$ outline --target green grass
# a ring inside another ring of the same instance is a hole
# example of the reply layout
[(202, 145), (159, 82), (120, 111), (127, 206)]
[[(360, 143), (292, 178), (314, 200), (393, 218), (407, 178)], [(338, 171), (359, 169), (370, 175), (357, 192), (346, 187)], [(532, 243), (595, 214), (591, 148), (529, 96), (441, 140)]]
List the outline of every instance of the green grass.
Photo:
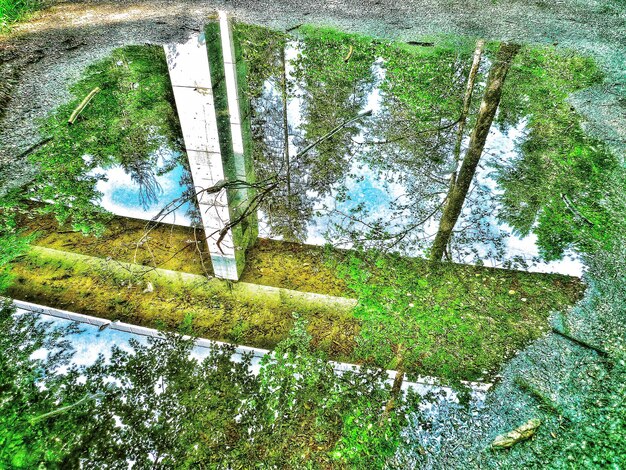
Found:
[(361, 321), (358, 355), (361, 361), (370, 360), (393, 368), (397, 367), (399, 348), (405, 365), (411, 371), (424, 371), (430, 374), (455, 379), (474, 379), (490, 377), (519, 350), (546, 332), (549, 327), (547, 320), (551, 311), (565, 311), (579, 299), (584, 288), (580, 280), (568, 276), (525, 272), (446, 263), (434, 268), (430, 267), (427, 260), (397, 256), (377, 257), (370, 255), (348, 254), (345, 260), (337, 265), (340, 277), (344, 278), (359, 303), (353, 314)]
[[(343, 252), (323, 253), (323, 249), (307, 247), (296, 250), (292, 244), (284, 244), (282, 254), (279, 246), (274, 246), (270, 257), (265, 250), (252, 264), (258, 266), (266, 255), (273, 259), (284, 259), (283, 274), (292, 283), (298, 266), (309, 265), (304, 272), (308, 286), (321, 285), (325, 279), (334, 286), (347, 283), (342, 292), (360, 300), (353, 312), (281, 297), (258, 295), (217, 280), (204, 280), (198, 276), (164, 276), (152, 272), (139, 281), (117, 261), (92, 258), (88, 262), (78, 255), (35, 249), (13, 265), (14, 282), (8, 293), (13, 297), (59, 308), (151, 327), (162, 326), (175, 331), (184, 320), (191, 318), (195, 334), (206, 338), (271, 349), (286, 336), (294, 321), (294, 311), (308, 321), (314, 347), (326, 353), (330, 359), (361, 363), (366, 362), (394, 369), (397, 345), (402, 343), (406, 350), (405, 369), (410, 374), (432, 375), (451, 380), (487, 378), (518, 350), (545, 332), (548, 327), (547, 317), (551, 311), (565, 309), (576, 301), (584, 288), (579, 280), (564, 276), (539, 274), (457, 265), (442, 266), (437, 272), (431, 272), (423, 259), (395, 259), (393, 270), (355, 264), (353, 255)], [(155, 292), (143, 293), (147, 280), (153, 284)], [(334, 260), (323, 266), (322, 258)], [(274, 279), (280, 279), (280, 272), (273, 272)]]
[(40, 0), (0, 0), (0, 32), (7, 29), (16, 22), (21, 20), (29, 13), (34, 11), (42, 6), (43, 2)]
[[(566, 311), (581, 295), (584, 287), (578, 279), (565, 276), (450, 264), (431, 271), (425, 259), (392, 258), (379, 264), (342, 250), (260, 239), (246, 254), (247, 263), (241, 280), (248, 283), (359, 299), (359, 306), (352, 314), (337, 316), (327, 311), (310, 314), (314, 343), (332, 357), (361, 362), (370, 361), (386, 367), (395, 368), (397, 347), (401, 342), (407, 349), (406, 366), (408, 371), (452, 379), (488, 378), (517, 351), (548, 330), (548, 315), (553, 311)], [(87, 237), (57, 225), (50, 216), (25, 220), (31, 233), (41, 234), (34, 243), (43, 247), (195, 274), (205, 274), (200, 253), (195, 247), (193, 229), (159, 224), (142, 245), (136, 245), (142, 238), (145, 222), (119, 217), (113, 217), (101, 238)], [(116, 302), (120, 291), (115, 285), (97, 283), (95, 287), (85, 278), (74, 279), (75, 271), (59, 274), (46, 263), (35, 270), (28, 267), (33, 261), (28, 258), (15, 267), (19, 283), (13, 288), (16, 296), (59, 307), (105, 317), (122, 314), (127, 321), (153, 326), (155, 321), (164, 321), (173, 329), (183, 318), (178, 301), (145, 303), (145, 296), (139, 296), (140, 304)], [(273, 311), (254, 302), (220, 302), (225, 310), (196, 309), (196, 303), (206, 302), (205, 296), (192, 296), (182, 311), (194, 315), (197, 334), (211, 338), (270, 348), (283, 338), (293, 321), (290, 310), (280, 306)], [(210, 261), (204, 253), (204, 265), (210, 268)], [(164, 300), (183, 295), (177, 292)]]

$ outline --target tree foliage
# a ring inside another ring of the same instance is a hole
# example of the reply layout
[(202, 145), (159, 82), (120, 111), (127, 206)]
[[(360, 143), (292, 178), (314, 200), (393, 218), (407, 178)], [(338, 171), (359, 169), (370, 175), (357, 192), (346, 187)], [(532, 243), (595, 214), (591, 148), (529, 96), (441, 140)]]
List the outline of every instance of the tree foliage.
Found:
[(267, 467), (318, 468), (339, 465), (380, 467), (395, 450), (407, 403), (400, 397), (397, 410), (382, 421), (380, 412), (389, 398), (385, 371), (365, 369), (337, 374), (330, 363), (311, 349), (305, 326), (298, 321), (290, 337), (262, 360), (258, 376), (251, 372), (252, 355), (233, 360), (234, 346), (214, 347), (206, 357), (198, 358), (192, 354), (194, 340), (170, 333), (143, 343), (131, 339), (129, 349), (114, 346), (108, 359), (101, 355), (91, 366), (72, 365), (71, 334), (78, 332), (75, 325), (60, 330), (48, 327), (31, 314), (16, 316), (8, 305), (4, 305), (1, 319), (0, 342), (3, 349), (0, 380), (0, 463), (11, 468), (33, 468), (41, 465), (47, 468), (127, 468), (131, 461), (135, 468), (246, 468), (253, 464)]
[(590, 59), (570, 54), (558, 53), (547, 48), (525, 48), (510, 73), (497, 120), (500, 126), (504, 128), (525, 123), (525, 136), (519, 144), (520, 154), (516, 160), (502, 164), (499, 169), (498, 181), (503, 187), (501, 219), (509, 223), (523, 236), (533, 232), (538, 236), (538, 245), (545, 260), (560, 259), (565, 251), (572, 248), (587, 252), (589, 238), (599, 239), (601, 233), (589, 234), (590, 226), (603, 227), (609, 222), (610, 216), (603, 207), (605, 199), (606, 177), (618, 167), (618, 160), (605, 144), (587, 135), (584, 130), (582, 118), (574, 112), (567, 99), (572, 93), (598, 83), (603, 76)]
[[(128, 46), (115, 51), (107, 58), (88, 67), (83, 77), (69, 88), (74, 99), (61, 106), (43, 123), (41, 133), (52, 140), (30, 156), (30, 161), (38, 167), (37, 176), (30, 189), (36, 198), (48, 202), (44, 210), (55, 215), (60, 223), (72, 223), (77, 230), (102, 232), (102, 210), (96, 205), (101, 196), (97, 191), (96, 183), (105, 177), (100, 171), (120, 164), (139, 186), (143, 203), (148, 204), (156, 199), (161, 189), (155, 179), (158, 172), (165, 172), (178, 162), (180, 147), (178, 121), (175, 112), (171, 87), (163, 50), (156, 46)], [(95, 87), (100, 88), (73, 125), (68, 125), (67, 119), (80, 101)]]
[[(79, 383), (77, 374), (72, 370), (62, 376), (57, 374), (58, 369), (68, 367), (72, 352), (70, 344), (64, 337), (74, 332), (76, 328), (54, 329), (40, 322), (36, 316), (14, 316), (14, 309), (4, 300), (0, 312), (0, 392), (0, 465), (4, 468), (57, 468), (66, 453), (81, 440), (81, 435), (88, 433), (88, 426), (83, 427), (79, 423), (90, 416), (89, 408), (77, 407), (64, 420), (39, 418), (45, 413), (73, 403), (83, 397), (84, 387)], [(35, 354), (43, 348), (50, 352), (44, 359)], [(81, 433), (75, 431), (82, 427)]]

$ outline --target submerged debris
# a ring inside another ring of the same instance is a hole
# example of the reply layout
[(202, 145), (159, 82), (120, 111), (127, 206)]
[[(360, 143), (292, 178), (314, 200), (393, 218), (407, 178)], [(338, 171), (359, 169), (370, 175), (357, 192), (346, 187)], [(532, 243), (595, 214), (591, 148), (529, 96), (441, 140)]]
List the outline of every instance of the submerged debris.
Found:
[(434, 47), (434, 42), (413, 41), (411, 41), (413, 40), (405, 42), (407, 43), (407, 44), (415, 46), (428, 47)]

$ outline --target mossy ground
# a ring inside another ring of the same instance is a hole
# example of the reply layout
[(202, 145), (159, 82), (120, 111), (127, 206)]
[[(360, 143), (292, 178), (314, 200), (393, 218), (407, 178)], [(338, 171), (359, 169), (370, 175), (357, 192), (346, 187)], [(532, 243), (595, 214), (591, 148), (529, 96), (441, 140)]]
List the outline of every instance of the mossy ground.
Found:
[(166, 224), (150, 224), (146, 221), (129, 218), (112, 216), (106, 225), (105, 231), (100, 237), (86, 236), (68, 226), (59, 226), (51, 215), (37, 215), (22, 219), (21, 224), (28, 234), (36, 234), (36, 245), (49, 248), (103, 258), (110, 258), (125, 262), (194, 274), (213, 274), (209, 256), (205, 244), (201, 243), (203, 235), (192, 228)]
[(14, 282), (7, 292), (11, 297), (90, 315), (151, 327), (159, 327), (176, 331), (181, 324), (190, 322), (194, 333), (201, 337), (270, 349), (286, 337), (294, 322), (294, 313), (306, 320), (313, 337), (313, 345), (336, 360), (350, 360), (355, 346), (354, 339), (358, 332), (358, 321), (345, 309), (305, 302), (282, 295), (272, 295), (259, 291), (231, 288), (228, 282), (196, 276), (168, 274), (111, 260), (84, 257), (70, 253), (35, 247), (13, 266)]
[(353, 313), (362, 322), (361, 335), (367, 341), (360, 341), (360, 358), (389, 364), (395, 368), (399, 343), (403, 346), (404, 362), (413, 370), (424, 370), (443, 377), (473, 379), (490, 377), (518, 351), (549, 330), (548, 317), (552, 311), (566, 311), (581, 297), (584, 287), (579, 279), (563, 275), (545, 274), (445, 263), (432, 268), (427, 260), (394, 256), (375, 260), (375, 264), (362, 261), (369, 256), (347, 254), (347, 258), (336, 267), (360, 301)]
[[(573, 277), (451, 264), (442, 266), (434, 273), (422, 259), (399, 258), (394, 263), (400, 273), (396, 279), (400, 290), (411, 294), (421, 289), (422, 295), (415, 295), (416, 312), (431, 309), (433, 313), (414, 322), (406, 335), (415, 338), (410, 347), (417, 353), (407, 366), (408, 371), (454, 379), (476, 379), (493, 373), (518, 350), (544, 333), (548, 327), (547, 317), (553, 310), (565, 310), (579, 298), (585, 288), (579, 279)], [(386, 367), (393, 367), (382, 358), (371, 358), (357, 350), (357, 338), (367, 314), (359, 313), (359, 318), (326, 310), (293, 309), (293, 305), (233, 300), (227, 292), (213, 292), (197, 286), (178, 284), (146, 294), (121, 286), (91, 266), (86, 276), (81, 274), (82, 267), (41, 256), (29, 255), (14, 265), (15, 282), (10, 294), (15, 297), (56, 307), (148, 326), (162, 324), (173, 330), (189, 315), (193, 316), (194, 333), (207, 338), (269, 348), (285, 337), (292, 324), (294, 310), (308, 319), (315, 345), (335, 359), (361, 362), (370, 358)], [(34, 243), (43, 247), (193, 274), (211, 274), (209, 258), (196, 245), (193, 229), (158, 223), (145, 240), (145, 222), (114, 216), (102, 238), (90, 237), (56, 226), (54, 220), (43, 217), (28, 220), (29, 230), (40, 234)], [(340, 250), (260, 239), (247, 253), (247, 265), (242, 278), (244, 282), (336, 296), (359, 298), (362, 304), (368, 300), (355, 287), (344, 266), (355, 254)], [(374, 285), (382, 278), (372, 269), (369, 281)], [(427, 288), (418, 287), (419, 280), (427, 280)], [(392, 323), (395, 317), (390, 316), (383, 321)]]
[[(99, 237), (85, 236), (69, 227), (60, 227), (51, 215), (39, 215), (21, 219), (21, 225), (26, 228), (25, 234), (36, 234), (36, 245), (49, 248), (103, 258), (110, 258), (125, 262), (200, 275), (213, 275), (210, 257), (203, 242), (203, 232), (187, 227), (160, 223), (153, 224), (137, 219), (113, 216), (107, 224), (104, 234)], [(335, 269), (325, 263), (332, 256), (330, 251), (314, 246), (260, 239), (246, 254), (246, 268), (240, 281), (257, 284), (336, 296), (354, 296), (343, 279), (337, 278)]]

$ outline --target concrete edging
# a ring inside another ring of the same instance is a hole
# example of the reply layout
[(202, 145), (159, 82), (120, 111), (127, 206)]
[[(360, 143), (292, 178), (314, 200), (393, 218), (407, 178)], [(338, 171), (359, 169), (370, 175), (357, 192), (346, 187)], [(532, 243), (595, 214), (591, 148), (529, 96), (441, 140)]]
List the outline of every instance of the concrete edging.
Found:
[[(115, 260), (110, 260), (93, 256), (34, 245), (29, 248), (33, 253), (54, 258), (73, 259), (84, 262), (90, 265), (103, 264), (125, 269), (129, 272), (146, 273), (153, 273), (157, 276), (162, 276), (168, 278), (180, 279), (185, 282), (199, 281), (203, 282), (216, 283), (226, 286), (228, 281), (214, 277), (208, 277), (201, 275), (147, 266)], [(292, 290), (283, 288), (242, 282), (237, 282), (231, 285), (232, 293), (237, 296), (258, 295), (279, 299), (284, 298), (295, 301), (311, 303), (328, 308), (333, 308), (343, 311), (349, 310), (356, 306), (358, 300), (350, 298), (333, 296), (315, 293)]]

